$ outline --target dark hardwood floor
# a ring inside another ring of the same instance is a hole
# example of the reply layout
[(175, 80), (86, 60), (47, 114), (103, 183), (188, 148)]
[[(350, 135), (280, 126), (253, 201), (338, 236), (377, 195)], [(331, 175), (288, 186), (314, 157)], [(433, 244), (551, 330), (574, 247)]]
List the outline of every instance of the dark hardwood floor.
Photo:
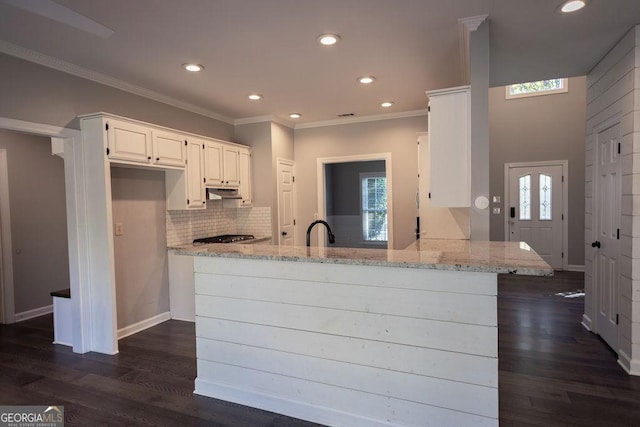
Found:
[[(315, 424), (192, 394), (196, 374), (194, 325), (187, 322), (169, 321), (120, 341), (120, 353), (114, 357), (95, 353), (75, 354), (67, 347), (52, 344), (52, 319), (50, 315), (11, 325), (0, 325), (0, 405), (19, 404), (59, 404), (65, 407), (66, 425), (91, 426), (155, 425), (162, 426), (314, 426)], [(553, 278), (538, 278), (519, 276), (501, 276), (499, 283), (499, 348), (500, 426), (640, 426), (640, 378), (630, 377), (618, 366), (615, 354), (596, 336), (584, 330), (580, 324), (584, 300), (556, 297), (554, 293), (583, 288), (582, 273), (559, 273)]]
[(558, 297), (552, 294), (583, 288), (583, 273), (557, 272), (553, 279), (519, 276), (501, 276), (499, 283), (498, 313), (499, 327), (499, 366), (500, 426), (640, 426), (640, 377), (628, 376), (618, 364), (616, 354), (597, 336), (585, 330), (580, 323), (583, 312), (584, 300)]

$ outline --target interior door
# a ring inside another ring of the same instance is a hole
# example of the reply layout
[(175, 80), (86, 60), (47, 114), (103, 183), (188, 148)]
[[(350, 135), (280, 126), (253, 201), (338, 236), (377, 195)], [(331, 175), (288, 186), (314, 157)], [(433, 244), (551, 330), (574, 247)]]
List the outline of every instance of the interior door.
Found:
[(547, 166), (531, 166), (513, 167), (509, 169), (509, 192), (510, 208), (507, 214), (509, 218), (509, 241), (526, 241), (553, 269), (563, 269), (563, 208), (564, 204), (563, 183), (563, 165), (549, 165)]
[(294, 210), (294, 183), (293, 162), (282, 160), (278, 160), (277, 170), (278, 184), (278, 237), (280, 245), (289, 246), (294, 246), (294, 227), (295, 223)]
[(618, 328), (617, 321), (619, 298), (619, 233), (621, 217), (621, 188), (620, 123), (597, 133), (596, 146), (596, 156), (595, 209), (595, 241), (591, 244), (595, 251), (594, 258), (595, 304), (597, 308), (597, 332), (617, 353), (618, 347)]

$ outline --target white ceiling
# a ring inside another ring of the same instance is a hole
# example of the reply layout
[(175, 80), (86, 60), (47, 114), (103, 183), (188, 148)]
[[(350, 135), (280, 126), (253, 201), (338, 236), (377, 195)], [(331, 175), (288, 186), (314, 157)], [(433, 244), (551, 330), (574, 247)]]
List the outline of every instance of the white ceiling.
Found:
[[(331, 120), (341, 113), (355, 113), (357, 117), (422, 110), (426, 105), (425, 90), (464, 85), (457, 19), (485, 14), (489, 14), (491, 38), (491, 86), (546, 78), (585, 75), (634, 24), (640, 23), (640, 0), (591, 0), (589, 7), (573, 15), (562, 15), (556, 12), (561, 0), (56, 0), (57, 4), (70, 9), (102, 25), (96, 35), (13, 6), (10, 1), (0, 0), (0, 40), (38, 52), (221, 115), (230, 121), (269, 114), (284, 121), (290, 112), (302, 112), (301, 123)], [(341, 34), (342, 42), (331, 48), (318, 46), (315, 38), (324, 31)], [(185, 61), (204, 64), (206, 70), (199, 74), (189, 74), (180, 67)], [(356, 83), (356, 77), (371, 73), (378, 78), (374, 84), (366, 87)], [(265, 95), (261, 102), (250, 102), (246, 97), (251, 91)], [(382, 109), (377, 103), (390, 99), (396, 103), (391, 109)], [(48, 0), (18, 0), (42, 5)]]

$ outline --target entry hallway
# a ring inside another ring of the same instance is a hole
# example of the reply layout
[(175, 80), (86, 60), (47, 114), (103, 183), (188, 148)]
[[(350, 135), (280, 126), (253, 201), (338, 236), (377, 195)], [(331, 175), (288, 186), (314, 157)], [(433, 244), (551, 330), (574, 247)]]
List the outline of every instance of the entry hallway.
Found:
[[(208, 398), (193, 395), (193, 380), (196, 374), (194, 325), (186, 322), (170, 321), (120, 341), (120, 354), (113, 356), (91, 353), (77, 356), (68, 347), (52, 345), (52, 319), (50, 315), (12, 325), (0, 325), (0, 405), (26, 404), (49, 405), (65, 405), (66, 425), (91, 426), (157, 425), (162, 426), (304, 426), (316, 425), (283, 416)], [(501, 276), (499, 282), (499, 346), (500, 426), (640, 426), (640, 377), (628, 377), (617, 364), (615, 354), (596, 336), (584, 330), (580, 324), (584, 300), (558, 297), (552, 294), (583, 288), (583, 275), (579, 273), (558, 273), (552, 279), (521, 276)]]

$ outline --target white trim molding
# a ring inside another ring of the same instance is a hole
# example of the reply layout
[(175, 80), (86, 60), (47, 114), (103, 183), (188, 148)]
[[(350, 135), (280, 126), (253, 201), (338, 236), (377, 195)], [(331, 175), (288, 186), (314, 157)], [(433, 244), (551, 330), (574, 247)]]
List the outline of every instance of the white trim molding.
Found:
[(592, 332), (593, 332), (592, 326), (592, 322), (590, 318), (585, 314), (583, 314), (581, 323), (586, 330)]
[(322, 127), (330, 126), (345, 125), (359, 123), (395, 119), (423, 116), (428, 116), (428, 109), (422, 109), (420, 110), (416, 110), (396, 113), (392, 113), (366, 116), (343, 119), (336, 119), (304, 123), (296, 124), (294, 129), (302, 129)]
[(466, 83), (470, 83), (470, 32), (475, 31), (488, 17), (488, 15), (481, 15), (477, 16), (462, 18), (458, 19), (459, 52), (462, 66), (462, 81)]
[(19, 322), (34, 318), (48, 314), (53, 313), (53, 304), (33, 309), (18, 313), (15, 313), (14, 318), (14, 322)]
[(0, 263), (0, 267), (2, 271), (0, 279), (0, 301), (2, 305), (0, 309), (0, 323), (12, 324), (15, 320), (14, 289), (13, 272), (11, 223), (9, 190), (8, 179), (8, 162), (6, 149), (0, 149), (0, 252), (1, 256)]
[(118, 329), (117, 335), (119, 340), (121, 339), (157, 325), (171, 319), (171, 315), (170, 310), (131, 325)]
[[(325, 164), (339, 163), (373, 161), (377, 161), (381, 160), (385, 161), (385, 173), (387, 180), (387, 216), (388, 220), (387, 225), (388, 228), (387, 233), (387, 249), (394, 249), (393, 195), (392, 162), (392, 157), (391, 153), (378, 153), (376, 154), (369, 154), (333, 157), (317, 158), (317, 195), (318, 219), (326, 220), (326, 210), (325, 201), (326, 187)], [(321, 233), (318, 227), (318, 242), (319, 246), (325, 246), (325, 233)]]

